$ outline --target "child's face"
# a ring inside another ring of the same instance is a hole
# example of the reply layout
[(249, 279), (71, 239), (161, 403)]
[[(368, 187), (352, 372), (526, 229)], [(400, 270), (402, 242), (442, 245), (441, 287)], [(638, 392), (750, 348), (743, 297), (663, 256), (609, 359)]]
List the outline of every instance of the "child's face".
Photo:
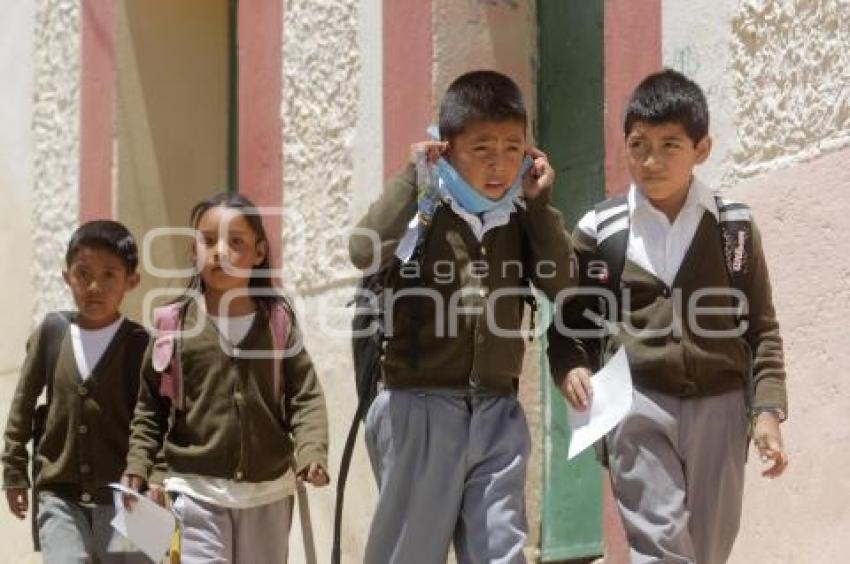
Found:
[(507, 192), (520, 170), (525, 152), (525, 128), (521, 121), (481, 121), (467, 125), (462, 132), (450, 140), (446, 154), (446, 158), (468, 183), (484, 196), (492, 200), (498, 200)]
[(63, 273), (63, 277), (70, 288), (79, 313), (77, 322), (83, 329), (98, 329), (107, 326), (120, 317), (119, 309), (125, 294), (139, 284), (139, 273), (129, 273), (123, 261), (111, 251), (96, 248), (82, 247), (76, 253), (67, 269)]
[(232, 208), (216, 206), (203, 213), (198, 222), (194, 255), (196, 264), (207, 291), (222, 293), (232, 289), (248, 287), (252, 269), (262, 263), (266, 256), (267, 249), (264, 241), (258, 242), (256, 234), (240, 211)]
[(711, 139), (707, 136), (695, 144), (688, 136), (683, 126), (675, 122), (656, 125), (648, 124), (644, 122), (636, 122), (626, 139), (627, 164), (631, 177), (645, 196), (652, 202), (657, 203), (677, 200), (687, 193), (695, 166), (704, 162), (710, 153)]

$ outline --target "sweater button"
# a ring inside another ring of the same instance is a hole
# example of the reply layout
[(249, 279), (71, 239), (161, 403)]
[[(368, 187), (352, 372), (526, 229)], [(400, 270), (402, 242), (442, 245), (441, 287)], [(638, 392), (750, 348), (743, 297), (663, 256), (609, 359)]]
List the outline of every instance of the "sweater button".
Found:
[(241, 480), (243, 477), (243, 472), (241, 471), (237, 471), (235, 474), (235, 479), (237, 480)]
[(84, 435), (88, 433), (88, 427), (84, 424), (83, 424), (79, 426), (78, 430), (79, 434)]
[(83, 386), (79, 386), (78, 390), (78, 394), (82, 397), (86, 397), (89, 393), (87, 388)]
[(92, 496), (88, 492), (84, 492), (83, 494), (82, 492), (81, 498), (80, 498), (83, 503), (90, 503), (92, 500)]
[(479, 296), (482, 298), (486, 298), (488, 294), (488, 290), (485, 288), (480, 288), (479, 291)]
[(486, 247), (482, 245), (480, 248), (480, 252), (481, 256), (486, 256), (487, 254)]
[(80, 465), (79, 469), (81, 474), (89, 474), (91, 471), (91, 467), (88, 463), (84, 463)]
[(665, 286), (662, 291), (662, 296), (665, 298), (669, 298), (671, 294), (670, 290), (669, 288)]

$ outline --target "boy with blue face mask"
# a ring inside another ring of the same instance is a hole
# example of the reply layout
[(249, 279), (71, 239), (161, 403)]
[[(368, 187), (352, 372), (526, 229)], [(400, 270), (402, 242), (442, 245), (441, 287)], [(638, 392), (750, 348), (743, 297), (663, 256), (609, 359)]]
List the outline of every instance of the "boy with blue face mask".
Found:
[(371, 406), (366, 421), (367, 447), (379, 485), (379, 501), (371, 527), (364, 560), (366, 564), (445, 562), (452, 541), (459, 562), (522, 562), (527, 532), (524, 502), (525, 473), (530, 444), (527, 422), (516, 396), (524, 349), (521, 327), (528, 280), (552, 300), (560, 290), (574, 286), (571, 245), (559, 212), (549, 204), (554, 172), (544, 153), (526, 144), (527, 118), (519, 89), (510, 78), (492, 71), (474, 71), (454, 80), (440, 104), (439, 139), (412, 145), (410, 162), (359, 222), (358, 229), (371, 231), (375, 237), (352, 236), (349, 251), (354, 264), (363, 270), (395, 260), (395, 281), (386, 287), (396, 294), (387, 303), (387, 338), (383, 363), (383, 388)]

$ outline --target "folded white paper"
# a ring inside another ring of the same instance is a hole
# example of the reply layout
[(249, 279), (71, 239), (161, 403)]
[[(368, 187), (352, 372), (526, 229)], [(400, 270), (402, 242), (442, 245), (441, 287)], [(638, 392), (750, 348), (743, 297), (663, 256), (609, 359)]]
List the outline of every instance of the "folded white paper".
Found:
[(580, 411), (568, 407), (568, 423), (571, 430), (568, 459), (572, 459), (594, 443), (602, 438), (622, 420), (632, 407), (633, 389), (631, 375), (625, 349), (621, 347), (605, 366), (591, 378), (593, 392), (587, 409)]
[[(140, 550), (155, 562), (160, 562), (168, 550), (175, 527), (175, 520), (171, 512), (161, 507), (146, 497), (118, 483), (114, 483), (109, 485), (115, 489), (114, 496), (114, 501), (116, 509), (116, 516), (111, 522), (112, 527), (128, 539)], [(130, 494), (138, 500), (133, 509), (129, 511), (124, 508), (122, 498), (123, 493)]]

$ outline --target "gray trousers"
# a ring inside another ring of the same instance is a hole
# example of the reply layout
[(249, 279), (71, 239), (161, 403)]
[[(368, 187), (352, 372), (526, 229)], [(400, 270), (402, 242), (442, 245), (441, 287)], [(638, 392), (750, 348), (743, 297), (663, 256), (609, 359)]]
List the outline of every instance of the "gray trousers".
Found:
[(735, 391), (717, 396), (683, 399), (645, 390), (636, 391), (631, 412), (606, 438), (613, 487), (630, 546), (631, 563), (635, 564), (652, 563), (672, 563), (721, 564), (727, 561), (739, 529), (742, 504), (748, 425), (743, 391)]
[(113, 505), (82, 506), (75, 502), (46, 492), (39, 492), (39, 507), (37, 519), (42, 556), (45, 563), (78, 564), (94, 563), (109, 564), (146, 564), (151, 561), (142, 553), (135, 550), (132, 544), (111, 527), (110, 521), (115, 517), (115, 510)]
[(364, 564), (441, 564), (446, 562), (449, 546), (453, 541), (458, 562), (462, 564), (524, 564), (523, 550), (527, 535), (524, 492), (530, 437), (524, 413), (518, 401), (510, 397), (469, 397), (450, 392), (383, 390), (369, 410), (366, 423), (366, 444), (379, 487), (379, 500), (370, 528)]
[(293, 496), (288, 497), (276, 502), (245, 509), (230, 509), (203, 502), (180, 493), (171, 507), (179, 522), (181, 530), (180, 549), (180, 564), (284, 564), (287, 560), (289, 531), (291, 524), (293, 505)]

